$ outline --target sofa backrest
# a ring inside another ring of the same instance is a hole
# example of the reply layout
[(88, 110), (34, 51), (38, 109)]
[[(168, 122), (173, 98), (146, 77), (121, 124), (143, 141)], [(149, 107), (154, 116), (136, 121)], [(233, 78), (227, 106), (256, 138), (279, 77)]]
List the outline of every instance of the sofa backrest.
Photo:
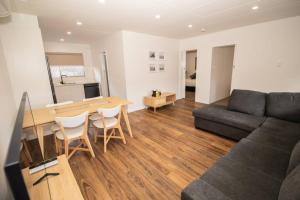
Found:
[(280, 93), (269, 93), (267, 96), (266, 115), (270, 117), (274, 117), (280, 119), (296, 122), (300, 122), (300, 93), (294, 93), (282, 92)]
[(279, 196), (278, 200), (299, 200), (300, 198), (300, 165), (297, 166), (297, 167), (292, 170), (284, 180), (282, 183), (279, 194)]
[(287, 200), (285, 199), (292, 200), (296, 200), (300, 199), (300, 141), (298, 141), (298, 142), (293, 149), (290, 159), (289, 164), (287, 171), (287, 175), (282, 184), (280, 189), (279, 196), (278, 200)]
[(297, 165), (300, 165), (300, 141), (298, 141), (298, 142), (293, 149), (291, 155), (288, 168), (287, 170), (287, 174), (288, 174), (295, 168), (296, 168)]
[(245, 113), (257, 116), (264, 116), (265, 112), (266, 100), (266, 93), (258, 92), (257, 91), (243, 90), (242, 90), (237, 89), (233, 90), (229, 100), (228, 109), (228, 110), (235, 111), (243, 113)]

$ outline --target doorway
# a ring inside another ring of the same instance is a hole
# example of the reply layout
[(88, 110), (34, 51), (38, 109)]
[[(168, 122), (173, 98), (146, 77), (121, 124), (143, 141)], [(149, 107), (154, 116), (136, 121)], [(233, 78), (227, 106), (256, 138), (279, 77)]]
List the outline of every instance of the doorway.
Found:
[(189, 50), (191, 51), (186, 51), (186, 58), (185, 83), (185, 99), (191, 101), (195, 101), (196, 85), (196, 80), (197, 62), (197, 50)]
[(234, 59), (235, 45), (226, 45), (228, 46), (224, 46), (214, 47), (212, 50), (212, 59), (211, 74), (211, 78), (210, 83), (211, 81), (210, 92), (210, 103), (211, 103), (225, 99), (229, 97), (230, 96), (232, 77), (232, 73), (234, 65)]

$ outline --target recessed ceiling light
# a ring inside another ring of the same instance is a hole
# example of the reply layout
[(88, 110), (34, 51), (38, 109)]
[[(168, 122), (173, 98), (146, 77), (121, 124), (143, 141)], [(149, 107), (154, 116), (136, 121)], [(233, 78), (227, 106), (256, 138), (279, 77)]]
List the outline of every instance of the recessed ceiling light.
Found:
[(83, 25), (82, 24), (82, 22), (78, 21), (75, 23), (79, 26)]
[(66, 33), (67, 35), (71, 35), (73, 33), (71, 31), (67, 31)]
[(65, 41), (63, 37), (62, 39), (61, 37), (60, 42), (64, 42)]
[(98, 0), (99, 3), (105, 4), (106, 2), (106, 0)]
[(190, 24), (189, 23), (188, 28), (192, 28), (193, 26), (194, 25)]
[(255, 5), (256, 6), (252, 6), (252, 10), (255, 10), (259, 9), (259, 6)]
[(205, 32), (207, 30), (205, 28), (201, 28), (201, 32)]
[(162, 17), (158, 14), (156, 15), (155, 16), (156, 19), (160, 19)]

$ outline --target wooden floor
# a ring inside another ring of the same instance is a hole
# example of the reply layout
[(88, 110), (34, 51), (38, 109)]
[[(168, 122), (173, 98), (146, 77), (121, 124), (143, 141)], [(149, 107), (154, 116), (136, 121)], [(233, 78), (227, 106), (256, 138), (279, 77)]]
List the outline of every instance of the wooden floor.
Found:
[(195, 102), (195, 91), (185, 91), (185, 99), (191, 101)]
[(89, 154), (85, 152), (78, 152), (69, 160), (72, 170), (76, 178), (85, 199), (118, 199), (122, 200), (131, 199), (152, 200), (156, 199), (160, 200), (167, 199), (180, 199), (180, 193), (185, 186), (205, 172), (216, 160), (225, 154), (231, 149), (235, 142), (223, 138), (194, 128), (192, 113), (192, 109), (203, 106), (187, 100), (178, 100), (175, 106), (169, 106), (162, 109), (155, 113), (148, 110), (143, 110), (131, 113), (129, 115), (130, 120), (134, 137), (130, 138), (126, 129), (124, 127), (127, 143), (125, 146), (121, 141), (109, 141), (107, 153), (103, 154), (103, 142), (99, 140), (97, 144), (92, 143), (97, 158), (91, 158)]

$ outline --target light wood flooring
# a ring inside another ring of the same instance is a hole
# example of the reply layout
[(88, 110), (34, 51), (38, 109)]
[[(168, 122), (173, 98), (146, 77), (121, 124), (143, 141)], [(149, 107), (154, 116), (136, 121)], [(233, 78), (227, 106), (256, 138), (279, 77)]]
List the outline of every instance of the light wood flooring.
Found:
[(97, 158), (92, 158), (87, 152), (78, 152), (69, 160), (72, 170), (79, 185), (82, 193), (85, 199), (126, 200), (126, 199), (157, 200), (171, 199), (173, 200), (180, 199), (180, 194), (183, 188), (206, 171), (218, 159), (225, 154), (234, 146), (235, 142), (194, 128), (192, 110), (203, 105), (186, 100), (178, 100), (174, 106), (170, 106), (160, 109), (156, 114), (146, 109), (128, 114), (131, 124), (134, 137), (130, 138), (126, 129), (123, 128), (128, 143), (125, 145), (120, 141), (113, 141), (112, 139), (108, 145), (107, 153), (103, 154), (103, 142), (99, 140), (97, 144), (91, 141)]

